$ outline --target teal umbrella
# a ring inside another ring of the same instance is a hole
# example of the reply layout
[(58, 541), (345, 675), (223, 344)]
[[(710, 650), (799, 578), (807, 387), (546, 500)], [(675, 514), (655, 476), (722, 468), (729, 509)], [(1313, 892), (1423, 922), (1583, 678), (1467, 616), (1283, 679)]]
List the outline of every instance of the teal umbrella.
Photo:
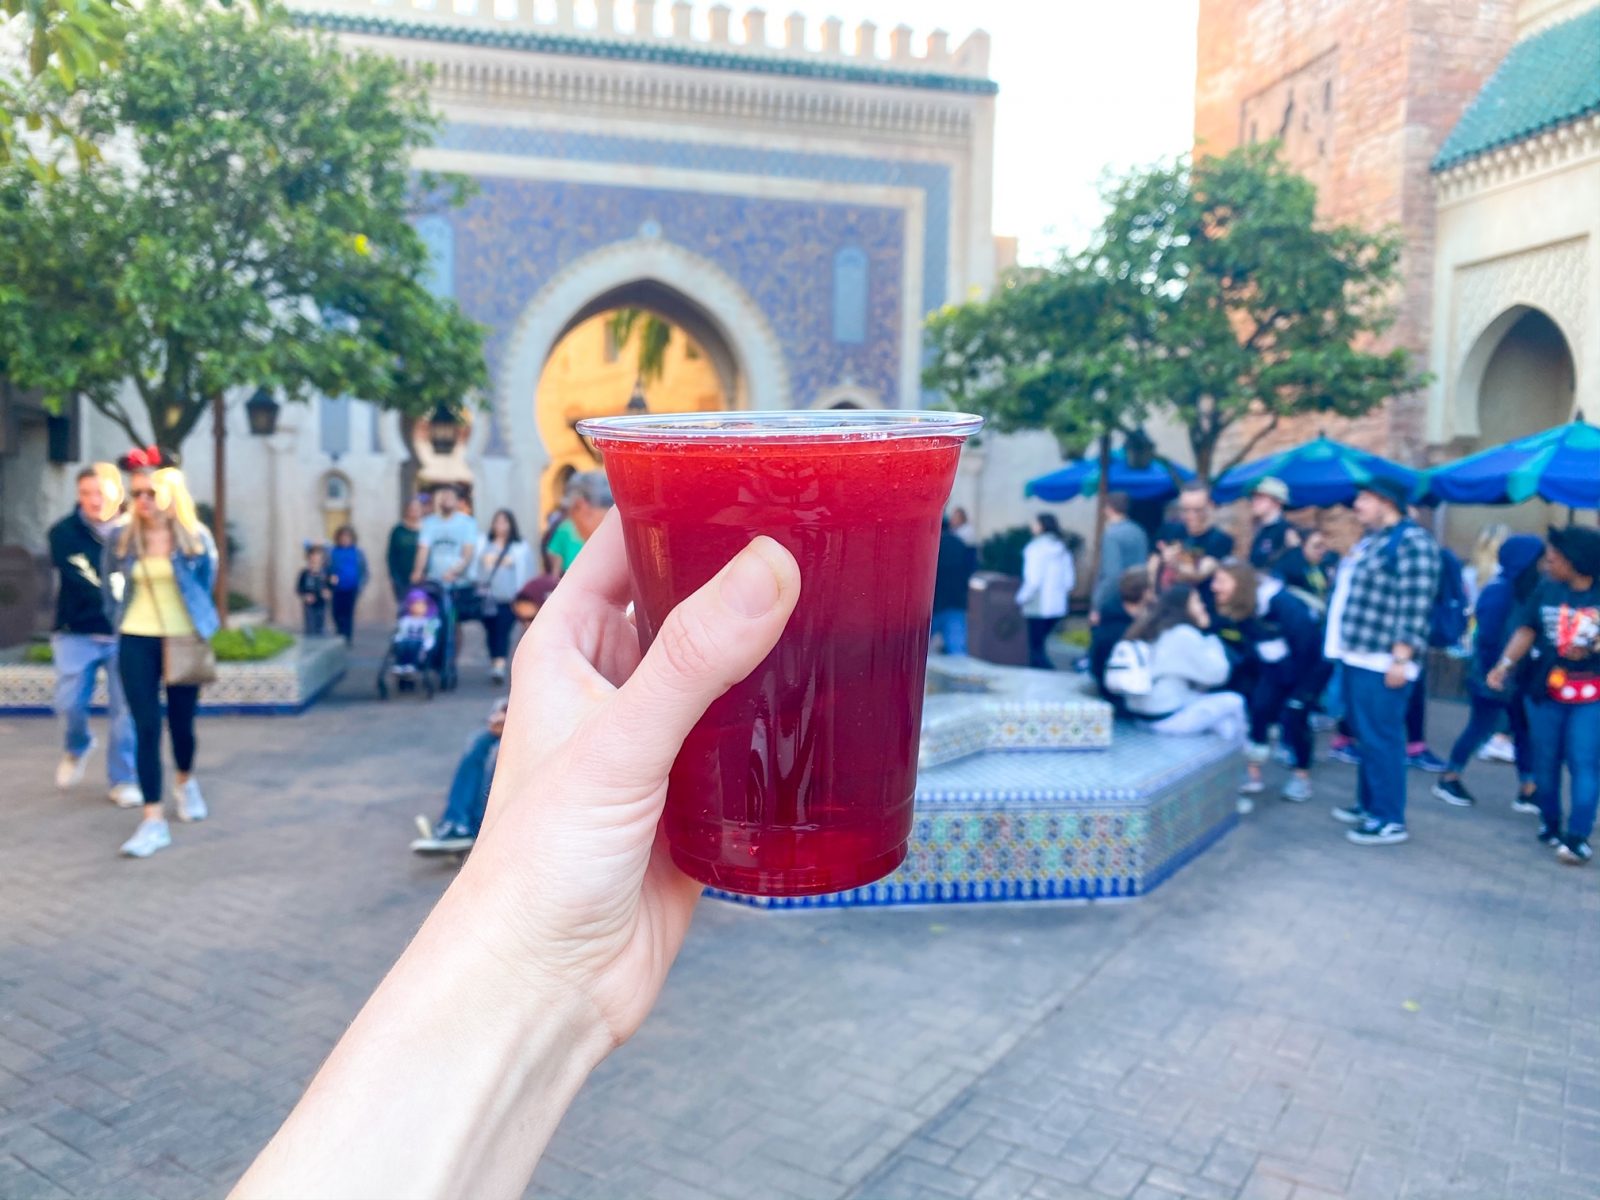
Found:
[(1397, 483), (1409, 490), (1417, 485), (1422, 473), (1375, 454), (1320, 435), (1308, 443), (1229, 470), (1220, 477), (1213, 488), (1214, 499), (1224, 504), (1248, 494), (1257, 483), (1268, 477), (1280, 479), (1290, 490), (1290, 508), (1347, 504), (1353, 501), (1360, 488), (1375, 480)]
[(1430, 498), (1465, 504), (1516, 504), (1535, 497), (1573, 508), (1600, 509), (1600, 428), (1586, 424), (1581, 417), (1565, 425), (1476, 453), (1427, 473), (1426, 492)]

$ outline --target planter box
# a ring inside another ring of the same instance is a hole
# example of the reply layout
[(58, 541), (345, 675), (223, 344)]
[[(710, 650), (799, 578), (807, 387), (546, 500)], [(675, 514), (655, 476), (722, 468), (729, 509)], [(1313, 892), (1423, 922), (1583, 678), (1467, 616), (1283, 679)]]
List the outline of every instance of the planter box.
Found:
[[(295, 715), (308, 709), (340, 679), (346, 670), (346, 647), (340, 638), (302, 639), (278, 657), (260, 662), (218, 664), (219, 679), (201, 690), (200, 713), (207, 715)], [(0, 715), (52, 715), (55, 677), (53, 665), (22, 663), (20, 648), (0, 654)], [(92, 704), (96, 711), (103, 711), (106, 701), (104, 676), (100, 677)]]

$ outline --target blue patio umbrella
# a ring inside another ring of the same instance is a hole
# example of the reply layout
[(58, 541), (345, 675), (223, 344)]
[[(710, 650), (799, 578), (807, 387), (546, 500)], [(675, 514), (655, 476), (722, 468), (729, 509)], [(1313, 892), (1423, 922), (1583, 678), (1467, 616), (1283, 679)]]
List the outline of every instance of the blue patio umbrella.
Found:
[(1215, 500), (1225, 503), (1247, 495), (1255, 484), (1268, 476), (1282, 480), (1290, 490), (1290, 508), (1349, 504), (1362, 486), (1376, 479), (1396, 482), (1407, 488), (1416, 488), (1422, 473), (1374, 454), (1320, 435), (1308, 443), (1229, 470), (1220, 477), (1212, 490)]
[(1600, 429), (1578, 420), (1477, 453), (1428, 472), (1426, 490), (1431, 498), (1466, 504), (1516, 504), (1535, 497), (1574, 508), (1600, 509)]
[[(1165, 500), (1177, 495), (1178, 489), (1172, 478), (1173, 471), (1183, 481), (1195, 478), (1192, 471), (1176, 465), (1168, 466), (1158, 462), (1143, 468), (1129, 468), (1122, 450), (1112, 453), (1108, 490), (1124, 492), (1136, 500)], [(1095, 494), (1099, 487), (1099, 461), (1096, 457), (1076, 460), (1058, 470), (1028, 481), (1024, 489), (1025, 496), (1056, 502)]]

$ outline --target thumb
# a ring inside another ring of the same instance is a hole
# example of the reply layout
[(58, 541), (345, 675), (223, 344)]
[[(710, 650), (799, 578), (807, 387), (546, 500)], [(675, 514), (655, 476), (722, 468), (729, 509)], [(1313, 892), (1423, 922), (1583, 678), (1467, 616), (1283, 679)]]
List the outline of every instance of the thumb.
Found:
[(611, 701), (609, 727), (629, 731), (614, 749), (609, 774), (634, 786), (652, 785), (664, 779), (685, 739), (711, 703), (744, 678), (766, 657), (778, 640), (798, 600), (801, 583), (793, 555), (770, 537), (757, 537), (705, 585), (679, 604), (667, 617), (643, 661)]

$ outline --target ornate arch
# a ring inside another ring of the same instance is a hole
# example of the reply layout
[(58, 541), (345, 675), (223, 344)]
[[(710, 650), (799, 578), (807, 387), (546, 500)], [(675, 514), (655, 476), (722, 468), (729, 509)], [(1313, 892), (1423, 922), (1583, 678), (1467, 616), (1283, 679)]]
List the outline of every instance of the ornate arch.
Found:
[[(646, 230), (637, 237), (593, 250), (554, 275), (525, 306), (508, 339), (506, 355), (495, 382), (496, 410), (509, 444), (521, 458), (534, 451), (534, 461), (524, 464), (542, 471), (545, 457), (535, 418), (539, 377), (552, 350), (578, 314), (608, 292), (643, 280), (658, 283), (681, 293), (703, 312), (732, 350), (738, 370), (733, 405), (743, 408), (780, 409), (790, 405), (789, 370), (782, 346), (761, 309), (742, 287), (713, 263)], [(477, 433), (474, 449), (481, 453), (486, 432)]]

